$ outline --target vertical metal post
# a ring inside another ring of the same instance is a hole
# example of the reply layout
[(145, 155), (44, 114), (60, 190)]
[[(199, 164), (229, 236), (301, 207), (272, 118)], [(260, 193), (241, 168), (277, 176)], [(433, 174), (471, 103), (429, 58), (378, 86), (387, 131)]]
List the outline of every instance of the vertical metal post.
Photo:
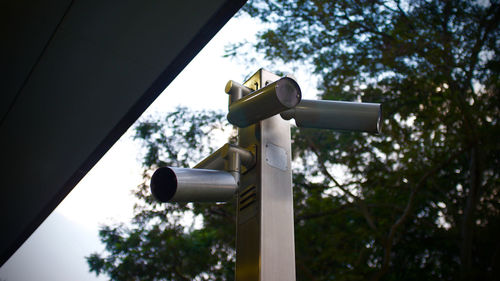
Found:
[[(257, 280), (264, 281), (295, 280), (295, 258), (294, 235), (293, 204), (291, 164), (291, 139), (289, 122), (282, 119), (279, 114), (248, 127), (239, 129), (239, 147), (257, 146), (257, 162), (255, 167), (240, 176), (240, 189), (238, 194), (237, 215), (236, 260), (236, 281)], [(280, 78), (276, 75), (261, 69), (247, 80), (243, 85), (256, 90)]]

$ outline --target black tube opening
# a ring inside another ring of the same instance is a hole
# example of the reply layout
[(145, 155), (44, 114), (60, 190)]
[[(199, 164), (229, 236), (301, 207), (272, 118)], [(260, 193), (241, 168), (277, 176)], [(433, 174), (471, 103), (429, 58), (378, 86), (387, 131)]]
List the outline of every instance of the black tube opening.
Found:
[(163, 167), (156, 170), (153, 175), (151, 179), (150, 185), (151, 191), (154, 197), (158, 200), (162, 202), (167, 202), (173, 198), (176, 192), (177, 188), (177, 179), (174, 171), (167, 167)]
[(292, 108), (298, 105), (302, 97), (300, 88), (296, 81), (290, 78), (285, 77), (280, 79), (281, 80), (276, 81), (276, 95), (280, 103), (287, 108)]

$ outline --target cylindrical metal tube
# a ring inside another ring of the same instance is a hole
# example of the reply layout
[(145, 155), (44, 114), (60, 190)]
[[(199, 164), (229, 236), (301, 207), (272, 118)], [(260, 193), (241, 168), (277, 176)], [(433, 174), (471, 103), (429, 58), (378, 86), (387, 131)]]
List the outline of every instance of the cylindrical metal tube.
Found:
[(230, 95), (230, 104), (234, 102), (251, 93), (252, 91), (253, 90), (232, 80), (231, 80), (229, 81), (228, 81), (225, 87), (225, 92)]
[(256, 161), (255, 156), (249, 151), (238, 146), (232, 144), (228, 144), (228, 148), (226, 154), (233, 153), (237, 153), (242, 165), (248, 168), (248, 169), (254, 165)]
[(236, 101), (230, 105), (227, 117), (229, 122), (241, 128), (248, 126), (275, 115), (287, 109), (295, 107), (301, 101), (301, 90), (297, 83), (292, 78), (284, 77)]
[(340, 130), (360, 131), (376, 133), (380, 133), (381, 127), (381, 105), (376, 103), (364, 103), (336, 101), (318, 100), (302, 100), (295, 108), (282, 112), (281, 115), (283, 118), (288, 120), (294, 118), (298, 127), (317, 128)]
[(237, 189), (237, 184), (235, 179), (231, 173), (223, 171), (203, 169), (174, 168), (170, 167), (162, 167), (155, 171), (151, 179), (151, 191), (155, 198), (162, 202), (226, 202), (232, 199)]

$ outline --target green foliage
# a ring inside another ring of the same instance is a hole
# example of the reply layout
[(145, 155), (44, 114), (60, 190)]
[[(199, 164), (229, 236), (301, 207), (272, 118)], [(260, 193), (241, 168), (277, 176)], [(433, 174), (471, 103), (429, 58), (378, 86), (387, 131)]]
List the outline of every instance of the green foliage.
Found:
[[(220, 255), (212, 255), (213, 248), (219, 238), (215, 232), (207, 229), (195, 230), (185, 234), (183, 227), (163, 227), (160, 223), (146, 229), (138, 228), (130, 229), (120, 226), (112, 228), (106, 226), (100, 230), (100, 237), (106, 245), (106, 249), (110, 255), (104, 259), (94, 254), (87, 258), (90, 266), (95, 272), (105, 272), (114, 280), (193, 280), (195, 276), (200, 275), (207, 271), (212, 269), (209, 264), (218, 265)], [(219, 278), (215, 270), (210, 278)]]
[[(145, 168), (143, 176), (144, 181), (138, 188), (135, 194), (139, 201), (135, 207), (135, 217), (131, 225), (104, 226), (100, 232), (101, 241), (106, 245), (106, 255), (94, 253), (87, 258), (90, 270), (98, 274), (106, 274), (113, 280), (231, 280), (234, 275), (234, 232), (235, 226), (234, 211), (230, 205), (218, 204), (159, 204), (151, 195), (149, 189), (150, 177), (156, 168), (167, 165), (182, 167), (192, 166), (217, 148), (213, 144), (219, 139), (234, 138), (235, 132), (230, 130), (227, 121), (222, 121), (225, 114), (213, 111), (191, 112), (184, 108), (178, 108), (162, 119), (150, 117), (140, 121), (135, 128), (136, 133), (134, 138), (142, 142), (144, 150), (143, 164)], [(195, 217), (203, 217), (203, 227), (187, 226), (183, 222), (185, 215)]]
[[(382, 135), (293, 128), (295, 230), (297, 280), (496, 280), (500, 274), (500, 192), (499, 91), (500, 4), (495, 1), (273, 1), (251, 1), (244, 9), (249, 14), (271, 24), (271, 28), (262, 32), (256, 48), (277, 63), (297, 63), (312, 64), (321, 81), (318, 86), (322, 99), (374, 102), (383, 102), (384, 126)], [(233, 280), (234, 242), (234, 205), (194, 204), (156, 204), (143, 183), (137, 193), (143, 204), (137, 207), (133, 228), (102, 228), (101, 237), (107, 248), (105, 256), (93, 255), (88, 258), (91, 271), (108, 274), (112, 279)], [(223, 126), (222, 116), (210, 113), (192, 113), (180, 110), (167, 116), (167, 121), (149, 120), (137, 126), (137, 138), (143, 140), (145, 149), (145, 184), (153, 168), (163, 165), (189, 166), (209, 154), (212, 125)], [(203, 227), (199, 229), (180, 227), (179, 222), (185, 212), (203, 217)], [(146, 273), (145, 266), (155, 267)]]
[[(307, 211), (314, 222), (300, 222), (297, 226), (297, 263), (304, 261), (304, 266), (296, 268), (299, 279), (339, 280), (368, 279), (404, 280), (431, 279), (495, 279), (499, 272), (500, 243), (490, 238), (500, 234), (496, 225), (499, 213), (499, 125), (498, 62), (500, 9), (499, 2), (448, 1), (255, 1), (244, 8), (246, 12), (272, 24), (271, 28), (260, 33), (260, 41), (255, 47), (273, 61), (313, 63), (315, 74), (321, 77), (319, 88), (323, 99), (383, 102), (384, 130), (382, 136), (297, 129), (294, 135), (294, 154), (304, 161), (303, 168), (294, 174), (305, 179), (311, 175), (323, 176), (319, 197), (309, 190), (313, 187), (305, 180), (303, 188), (295, 189), (297, 198), (305, 198), (303, 206), (296, 205), (296, 216)], [(314, 238), (322, 247), (313, 252), (306, 241), (300, 242), (300, 233), (314, 233), (321, 224), (325, 226), (323, 233), (332, 233), (326, 238)], [(335, 176), (331, 173), (341, 164), (344, 174)], [(318, 200), (327, 202), (326, 206), (312, 208)], [(312, 164), (311, 157), (317, 160), (317, 165)]]

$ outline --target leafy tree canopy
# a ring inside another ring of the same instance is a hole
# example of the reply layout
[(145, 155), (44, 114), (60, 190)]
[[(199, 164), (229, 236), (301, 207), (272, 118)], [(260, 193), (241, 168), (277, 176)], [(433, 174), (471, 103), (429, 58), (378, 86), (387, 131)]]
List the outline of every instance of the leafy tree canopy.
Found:
[[(384, 122), (383, 134), (375, 136), (357, 133), (294, 128), (292, 132), (294, 160), (294, 194), (297, 280), (493, 280), (500, 276), (500, 221), (499, 178), (500, 166), (499, 88), (500, 6), (498, 1), (256, 1), (248, 2), (243, 11), (268, 23), (270, 28), (260, 33), (255, 49), (274, 62), (313, 64), (315, 74), (321, 78), (318, 87), (322, 99), (374, 102), (383, 102)], [(102, 228), (101, 237), (107, 248), (105, 255), (95, 254), (87, 258), (92, 271), (107, 274), (114, 279), (188, 280), (234, 279), (234, 206), (207, 204), (157, 204), (150, 196), (145, 186), (152, 169), (164, 164), (187, 165), (209, 154), (209, 130), (217, 130), (224, 125), (220, 114), (204, 113), (204, 118), (193, 118), (193, 113), (180, 110), (167, 116), (167, 120), (146, 120), (137, 126), (137, 136), (146, 147), (144, 182), (136, 194), (144, 203), (137, 207), (137, 215), (132, 227), (115, 226)], [(187, 213), (203, 218), (203, 227), (193, 228), (179, 226), (181, 216)], [(237, 56), (240, 49), (235, 45), (231, 52)]]

